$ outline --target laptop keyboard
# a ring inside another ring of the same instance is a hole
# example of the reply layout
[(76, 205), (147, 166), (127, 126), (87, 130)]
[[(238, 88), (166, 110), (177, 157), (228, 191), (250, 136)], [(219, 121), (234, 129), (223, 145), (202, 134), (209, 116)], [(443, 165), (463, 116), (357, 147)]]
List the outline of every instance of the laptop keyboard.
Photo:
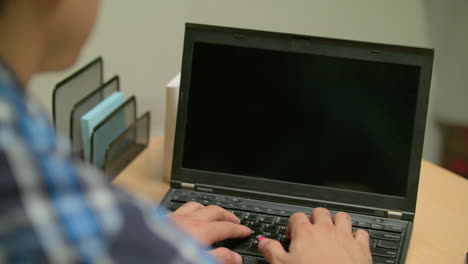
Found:
[[(245, 264), (267, 264), (258, 250), (257, 246), (259, 241), (255, 238), (259, 235), (276, 240), (278, 240), (287, 251), (289, 247), (289, 241), (286, 236), (286, 227), (290, 216), (296, 212), (304, 212), (310, 215), (312, 208), (293, 206), (288, 210), (282, 209), (285, 205), (254, 200), (189, 191), (181, 190), (175, 190), (168, 205), (167, 206), (169, 210), (174, 211), (186, 202), (191, 201), (199, 202), (204, 205), (217, 205), (233, 213), (240, 219), (242, 224), (252, 229), (252, 233), (250, 237), (241, 239), (229, 239), (217, 243), (212, 247), (227, 247), (243, 255)], [(353, 219), (352, 224), (352, 231), (354, 232), (359, 229), (367, 231), (370, 235), (370, 247), (374, 264), (392, 264), (397, 263), (401, 253), (400, 249), (402, 244), (406, 229), (406, 223), (402, 221), (379, 218), (351, 213)]]

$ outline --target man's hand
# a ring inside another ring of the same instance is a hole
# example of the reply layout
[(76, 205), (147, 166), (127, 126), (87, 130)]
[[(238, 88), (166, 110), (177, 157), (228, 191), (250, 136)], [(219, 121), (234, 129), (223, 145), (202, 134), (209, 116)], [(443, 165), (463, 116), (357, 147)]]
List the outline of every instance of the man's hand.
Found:
[(324, 263), (329, 264), (371, 264), (372, 260), (370, 252), (369, 241), (369, 234), (365, 231), (359, 230), (353, 234), (351, 217), (347, 213), (338, 212), (332, 219), (329, 210), (322, 208), (318, 208), (312, 211), (310, 219), (303, 213), (297, 213), (291, 216), (287, 230), (287, 235), (291, 242), (288, 253), (284, 250), (281, 244), (277, 241), (269, 239), (264, 239), (259, 242), (259, 249), (268, 261), (272, 264), (302, 264), (309, 263), (320, 264)]
[[(240, 224), (240, 220), (233, 214), (217, 206), (211, 205), (205, 206), (195, 202), (188, 202), (172, 213), (168, 215), (174, 222), (204, 245), (209, 246), (219, 241), (230, 238), (239, 238), (248, 236), (252, 233), (250, 229)], [(210, 251), (210, 253), (223, 263), (230, 264), (242, 264), (242, 259), (240, 255), (226, 248), (218, 248)]]

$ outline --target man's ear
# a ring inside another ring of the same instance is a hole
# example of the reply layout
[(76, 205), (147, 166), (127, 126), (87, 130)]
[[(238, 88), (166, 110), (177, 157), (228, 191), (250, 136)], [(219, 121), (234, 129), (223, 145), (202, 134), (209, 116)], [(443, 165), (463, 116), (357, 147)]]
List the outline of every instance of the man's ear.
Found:
[(27, 2), (27, 6), (32, 7), (36, 14), (49, 15), (50, 15), (57, 11), (63, 3), (64, 2), (69, 1), (67, 0), (17, 0), (6, 0), (8, 1), (15, 2), (15, 3), (19, 1), (23, 2)]

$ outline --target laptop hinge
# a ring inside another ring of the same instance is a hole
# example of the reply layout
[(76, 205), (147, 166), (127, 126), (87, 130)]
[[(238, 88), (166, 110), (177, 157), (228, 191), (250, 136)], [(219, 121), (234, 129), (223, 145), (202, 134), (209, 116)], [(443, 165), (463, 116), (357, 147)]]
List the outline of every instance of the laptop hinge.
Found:
[(391, 210), (387, 210), (388, 218), (392, 219), (396, 219), (401, 220), (403, 215), (404, 214), (400, 211)]
[(182, 189), (185, 190), (195, 190), (195, 184), (191, 183), (180, 182), (182, 183), (180, 184)]

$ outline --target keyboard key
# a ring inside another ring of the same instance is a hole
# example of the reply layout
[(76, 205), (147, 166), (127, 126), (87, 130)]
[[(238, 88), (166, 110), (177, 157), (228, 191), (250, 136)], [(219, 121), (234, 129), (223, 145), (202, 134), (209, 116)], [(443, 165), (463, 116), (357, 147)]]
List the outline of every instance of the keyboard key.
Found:
[(237, 244), (237, 240), (239, 240), (234, 238), (231, 238), (227, 239), (221, 242), (223, 242), (227, 244)]
[(377, 244), (378, 240), (376, 239), (370, 239), (369, 243), (371, 248), (375, 248)]
[(259, 222), (270, 224), (272, 224), (275, 219), (274, 218), (276, 217), (263, 215), (259, 218)]
[(174, 193), (175, 195), (182, 196), (193, 196), (194, 193), (192, 192), (181, 190), (175, 190)]
[(381, 257), (377, 256), (373, 256), (373, 263), (376, 264), (395, 264), (396, 262), (396, 260), (388, 258)]
[(258, 240), (256, 239), (252, 241), (252, 243), (250, 247), (242, 245), (238, 245), (233, 247), (227, 247), (229, 248), (234, 251), (235, 251), (240, 254), (250, 255), (259, 257), (263, 257), (261, 253), (258, 250)]
[(246, 219), (242, 219), (240, 224), (248, 227), (252, 222), (253, 224), (253, 222), (245, 220)]
[(278, 233), (279, 229), (279, 226), (274, 225), (270, 224), (266, 224), (263, 229), (263, 231), (271, 232), (276, 233)]
[(259, 258), (248, 256), (244, 256), (246, 255), (242, 256), (242, 263), (245, 264), (258, 264), (260, 263), (258, 259)]
[(254, 222), (250, 224), (249, 227), (250, 229), (255, 230), (259, 230), (259, 231), (263, 229), (264, 225), (264, 224), (256, 222)]
[(277, 234), (276, 233), (263, 231), (262, 233), (262, 237), (263, 236), (266, 238), (275, 239), (276, 241), (279, 235)]
[(289, 220), (288, 218), (280, 217), (277, 218), (275, 223), (278, 225), (287, 225)]
[(224, 197), (220, 196), (215, 196), (213, 199), (213, 201), (218, 202), (225, 202), (228, 200)]
[(288, 243), (290, 242), (286, 235), (285, 234), (281, 234), (278, 236), (278, 240), (282, 243)]
[(224, 247), (231, 248), (232, 246), (232, 241), (230, 240), (226, 240), (218, 242), (214, 245), (212, 246), (216, 248), (219, 247)]
[(380, 224), (383, 223), (383, 219), (379, 218), (375, 218), (374, 221), (374, 223)]
[(180, 201), (181, 197), (182, 196), (176, 195), (174, 194), (171, 199), (171, 200), (176, 201)]
[(384, 226), (380, 224), (371, 224), (371, 229), (379, 230), (383, 230), (384, 228)]
[(260, 230), (253, 230), (252, 228), (252, 232), (250, 236), (251, 238), (255, 238), (260, 235), (262, 235), (263, 232)]
[(370, 235), (372, 238), (388, 240), (396, 241), (400, 241), (401, 237), (400, 235), (388, 233), (380, 231), (372, 231)]
[(240, 204), (239, 209), (240, 209), (244, 211), (252, 211), (253, 207), (252, 206), (244, 205), (245, 204), (241, 205)]
[(167, 208), (175, 211), (176, 210), (181, 206), (182, 206), (182, 203), (170, 201), (167, 207)]
[(397, 254), (397, 251), (384, 249), (380, 248), (371, 248), (371, 254), (374, 256), (386, 257), (391, 258), (396, 258)]
[(258, 207), (254, 206), (252, 210), (255, 212), (260, 213), (264, 213), (266, 212), (266, 208)]
[(394, 232), (401, 233), (403, 230), (403, 228), (394, 226), (385, 226), (384, 230)]
[(209, 195), (201, 195), (198, 197), (204, 200), (213, 200), (213, 196)]
[(235, 203), (239, 203), (242, 201), (240, 199), (236, 198), (232, 198), (231, 197), (230, 202)]
[(357, 226), (357, 221), (352, 220), (352, 226)]
[(276, 215), (280, 214), (279, 213), (279, 210), (278, 210), (267, 208), (266, 211), (267, 214)]
[(256, 222), (258, 220), (259, 216), (258, 214), (251, 213), (247, 213), (244, 215), (244, 219), (250, 221)]
[(253, 238), (255, 239), (252, 239), (252, 242), (250, 246), (253, 247), (258, 247), (259, 240), (257, 238)]
[(240, 211), (234, 211), (233, 214), (235, 215), (240, 219), (242, 219), (244, 217), (245, 213)]
[(234, 209), (239, 209), (239, 205), (232, 203), (227, 203), (225, 206), (225, 208)]
[(399, 247), (399, 243), (397, 242), (388, 241), (384, 240), (379, 240), (377, 244), (377, 247), (381, 248), (390, 249), (398, 249)]
[(246, 246), (250, 246), (251, 242), (255, 239), (248, 237), (247, 238), (239, 239), (237, 240), (239, 241), (236, 241), (238, 244)]
[(279, 213), (280, 216), (287, 216), (287, 217), (291, 216), (294, 212), (287, 211), (283, 210), (280, 210)]
[(192, 199), (188, 196), (181, 196), (179, 200), (181, 202), (185, 203), (191, 200)]
[(260, 256), (263, 257), (261, 253), (259, 252), (258, 247), (258, 241), (256, 245), (255, 246), (253, 241), (252, 243), (252, 246), (247, 248), (245, 252), (248, 254), (256, 256)]
[(360, 221), (358, 221), (357, 224), (358, 227), (363, 228), (370, 228), (371, 226), (371, 224), (366, 222)]
[(287, 226), (280, 226), (278, 233), (282, 234), (286, 234)]

